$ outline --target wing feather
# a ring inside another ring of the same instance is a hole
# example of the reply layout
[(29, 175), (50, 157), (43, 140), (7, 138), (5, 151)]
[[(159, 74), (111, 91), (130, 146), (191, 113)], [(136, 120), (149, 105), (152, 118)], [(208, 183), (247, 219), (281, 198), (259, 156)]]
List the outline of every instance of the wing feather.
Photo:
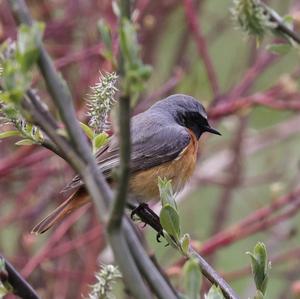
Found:
[[(165, 120), (157, 119), (156, 115), (146, 119), (140, 115), (133, 117), (131, 133), (132, 146), (131, 153), (131, 172), (136, 172), (150, 168), (175, 159), (188, 145), (191, 139), (190, 135), (187, 129), (175, 123), (167, 126)], [(117, 137), (114, 134), (110, 139), (108, 143), (97, 152), (95, 157), (100, 169), (106, 178), (109, 178), (113, 169), (119, 166), (119, 145)], [(68, 192), (83, 185), (83, 183), (78, 175), (63, 189), (63, 192)]]

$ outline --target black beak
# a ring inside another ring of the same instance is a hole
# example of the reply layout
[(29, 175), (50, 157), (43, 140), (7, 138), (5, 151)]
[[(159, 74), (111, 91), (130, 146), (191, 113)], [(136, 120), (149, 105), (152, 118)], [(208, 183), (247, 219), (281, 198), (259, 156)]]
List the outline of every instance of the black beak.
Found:
[(205, 131), (213, 134), (220, 135), (221, 137), (222, 134), (220, 132), (213, 128), (208, 125), (204, 127)]

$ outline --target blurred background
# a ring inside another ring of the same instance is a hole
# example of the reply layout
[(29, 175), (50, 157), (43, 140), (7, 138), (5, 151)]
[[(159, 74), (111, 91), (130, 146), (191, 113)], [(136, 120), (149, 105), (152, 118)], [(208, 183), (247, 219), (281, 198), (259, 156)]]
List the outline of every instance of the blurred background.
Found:
[[(232, 0), (213, 0), (189, 1), (164, 0), (158, 1), (136, 0), (133, 16), (137, 26), (143, 60), (153, 66), (153, 73), (133, 113), (143, 111), (157, 100), (173, 93), (186, 93), (199, 99), (207, 108), (213, 123), (222, 133), (222, 137), (206, 136), (200, 143), (199, 160), (195, 174), (178, 199), (183, 232), (191, 234), (194, 245), (233, 287), (242, 298), (250, 298), (256, 290), (249, 269), (250, 259), (244, 252), (252, 249), (257, 241), (263, 241), (267, 246), (272, 267), (266, 298), (300, 298), (300, 259), (299, 210), (300, 130), (299, 55), (295, 50), (281, 56), (272, 54), (266, 50), (266, 45), (272, 41), (272, 37), (266, 39), (258, 46), (254, 39), (249, 39), (235, 27), (230, 12)], [(87, 296), (90, 284), (95, 283), (94, 272), (100, 267), (98, 263), (112, 263), (112, 257), (106, 243), (104, 234), (93, 209), (79, 210), (56, 228), (40, 236), (30, 235), (30, 229), (64, 199), (59, 192), (74, 174), (67, 163), (47, 150), (36, 146), (15, 146), (16, 137), (0, 141), (0, 251), (30, 282), (44, 298), (81, 298)], [(111, 26), (113, 36), (117, 37), (117, 24), (111, 1), (56, 0), (50, 1), (27, 1), (34, 18), (46, 24), (44, 41), (56, 64), (68, 83), (73, 94), (79, 120), (86, 122), (86, 99), (92, 85), (99, 79), (99, 71), (111, 71), (111, 64), (106, 61), (97, 25), (102, 18)], [(155, 255), (159, 263), (180, 290), (181, 286), (182, 259), (172, 248), (156, 242), (155, 233), (147, 227), (142, 229), (150, 253)], [(0, 42), (16, 36), (16, 26), (6, 1), (0, 2)], [(296, 30), (300, 23), (300, 0), (288, 1), (271, 0), (266, 2), (282, 15), (293, 15)], [(40, 96), (57, 115), (41, 81), (37, 75), (34, 82)], [(127, 298), (119, 282), (116, 286), (117, 298)]]

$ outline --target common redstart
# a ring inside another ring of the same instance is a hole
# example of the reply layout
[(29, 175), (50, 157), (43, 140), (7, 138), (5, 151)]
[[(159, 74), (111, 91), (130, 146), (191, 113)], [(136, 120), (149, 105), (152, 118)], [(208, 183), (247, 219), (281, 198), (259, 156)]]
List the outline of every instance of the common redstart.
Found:
[[(146, 111), (131, 118), (131, 160), (130, 164), (131, 174), (129, 185), (129, 190), (142, 204), (152, 199), (159, 199), (158, 177), (166, 178), (172, 181), (172, 187), (175, 192), (179, 192), (184, 186), (193, 173), (196, 163), (198, 147), (198, 141), (202, 134), (206, 132), (221, 135), (218, 131), (209, 125), (206, 111), (200, 102), (190, 96), (179, 94), (175, 94), (157, 102)], [(59, 222), (72, 212), (90, 201), (89, 196), (80, 177), (77, 176), (62, 190), (70, 194), (66, 200), (31, 230), (34, 233), (42, 233), (46, 231), (54, 225)], [(118, 167), (120, 159), (119, 156), (119, 145), (117, 135), (112, 135), (108, 143), (98, 150), (95, 157), (98, 165), (107, 180), (112, 181), (112, 170)]]

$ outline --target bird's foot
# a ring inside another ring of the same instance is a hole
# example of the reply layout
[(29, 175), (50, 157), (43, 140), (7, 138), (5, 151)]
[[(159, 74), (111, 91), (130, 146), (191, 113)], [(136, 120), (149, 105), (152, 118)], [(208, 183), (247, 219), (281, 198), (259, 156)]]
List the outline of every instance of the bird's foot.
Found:
[(164, 236), (162, 226), (161, 226), (159, 217), (156, 213), (152, 211), (146, 203), (141, 203), (138, 207), (134, 208), (131, 213), (131, 218), (132, 220), (136, 214), (144, 224), (147, 225), (147, 224), (157, 231), (157, 237), (156, 235), (157, 242), (161, 242), (160, 239), (161, 236)]

